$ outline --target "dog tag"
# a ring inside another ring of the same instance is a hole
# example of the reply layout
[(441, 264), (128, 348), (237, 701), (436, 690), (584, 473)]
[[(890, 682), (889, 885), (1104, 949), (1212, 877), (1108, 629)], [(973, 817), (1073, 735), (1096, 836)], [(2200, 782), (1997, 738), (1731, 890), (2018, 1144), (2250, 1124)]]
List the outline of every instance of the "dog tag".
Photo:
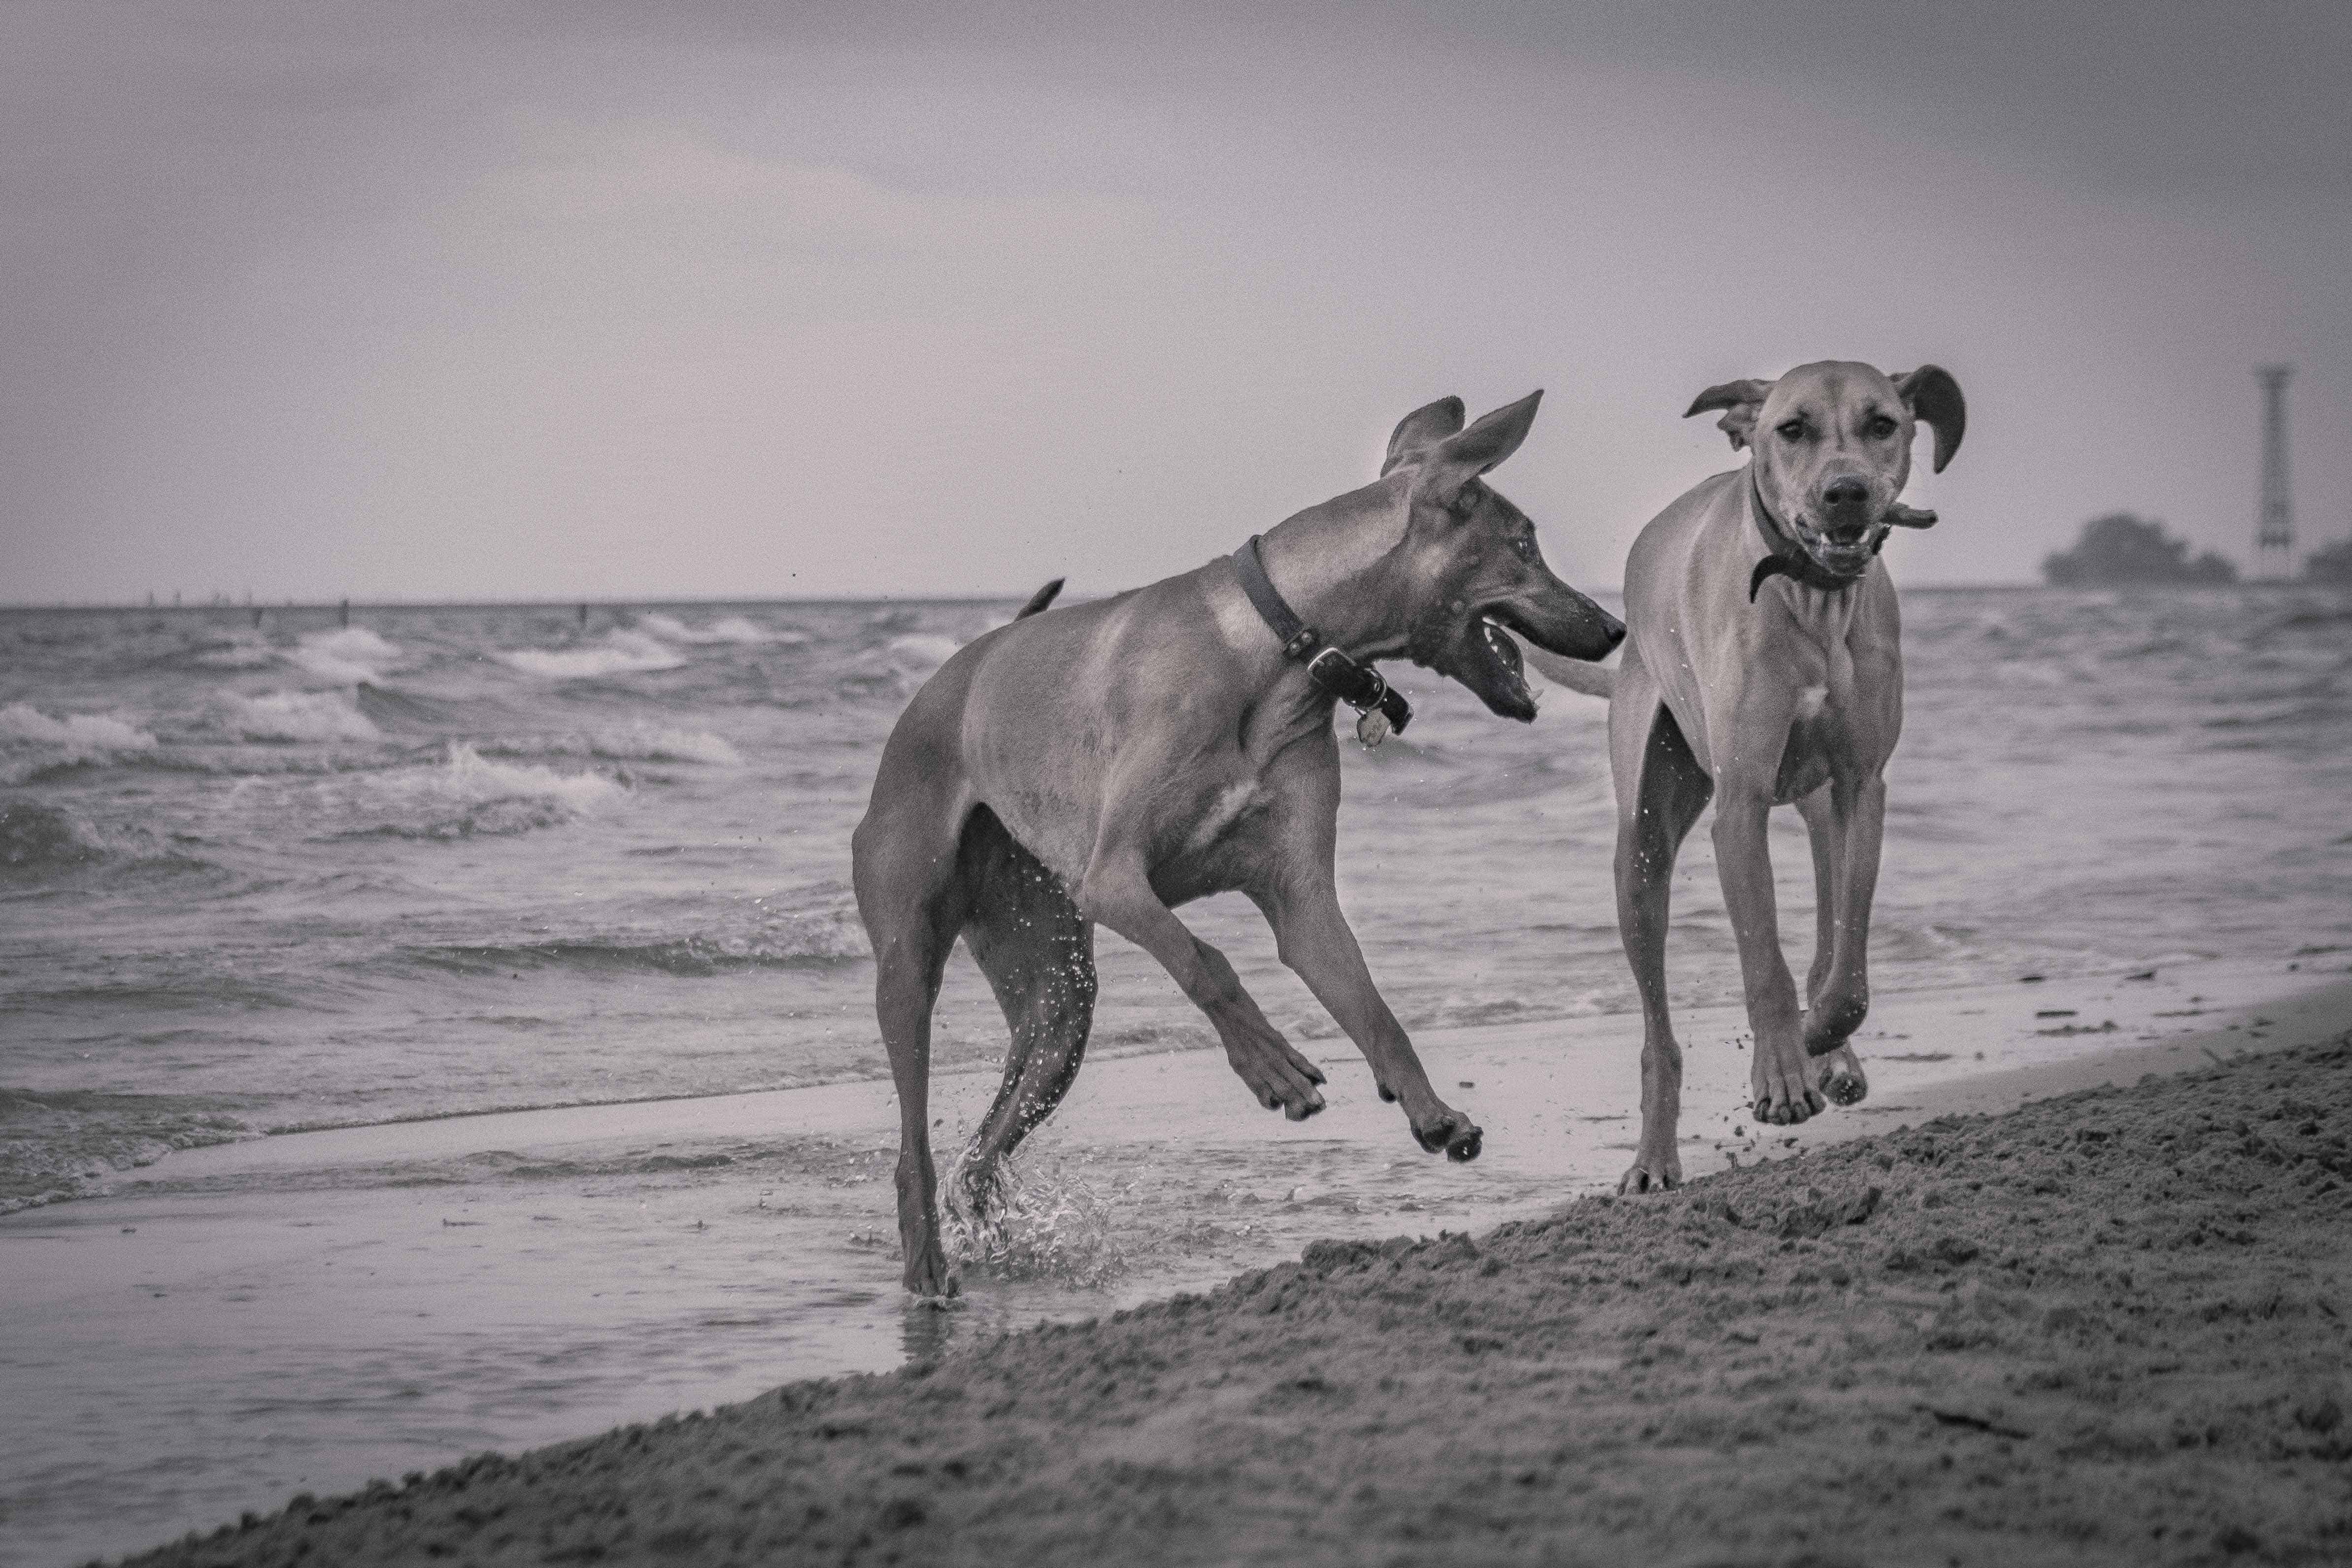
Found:
[(1356, 724), (1356, 735), (1360, 744), (1369, 748), (1377, 747), (1391, 733), (1391, 726), (1385, 713), (1378, 707), (1363, 710)]

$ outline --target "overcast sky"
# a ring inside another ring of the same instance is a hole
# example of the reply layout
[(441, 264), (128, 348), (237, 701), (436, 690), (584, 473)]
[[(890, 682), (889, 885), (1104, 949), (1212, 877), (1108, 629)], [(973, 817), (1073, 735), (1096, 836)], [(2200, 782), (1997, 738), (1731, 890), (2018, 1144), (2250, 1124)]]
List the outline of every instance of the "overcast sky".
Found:
[(2243, 561), (2251, 549), (2258, 453), (2257, 361), (2293, 361), (2297, 522), (2306, 544), (2352, 530), (2352, 5), (1092, 5), (223, 4), (0, 0), (0, 599), (583, 597), (1020, 592), (1057, 573), (1095, 592), (1189, 568), (1294, 510), (1370, 479), (1394, 419), (1448, 392), (1480, 410), (1547, 388), (1532, 439), (1500, 477), (1571, 580), (1613, 588), (1633, 533), (1665, 501), (1734, 460), (1711, 421), (1677, 418), (1700, 387), (1830, 356), (1951, 369), (1971, 404), (1968, 444), (1947, 474), (1912, 486), (1945, 520), (1888, 547), (1900, 581), (2023, 580), (2092, 514), (2130, 507)]

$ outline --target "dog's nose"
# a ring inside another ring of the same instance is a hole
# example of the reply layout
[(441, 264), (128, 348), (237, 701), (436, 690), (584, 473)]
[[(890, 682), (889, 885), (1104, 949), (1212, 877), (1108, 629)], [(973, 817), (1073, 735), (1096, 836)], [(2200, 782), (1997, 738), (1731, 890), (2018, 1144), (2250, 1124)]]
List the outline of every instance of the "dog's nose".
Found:
[(1841, 475), (1831, 477), (1822, 486), (1820, 495), (1823, 509), (1833, 513), (1853, 511), (1866, 505), (1870, 497), (1870, 486), (1860, 476)]
[(1624, 623), (1603, 609), (1600, 611), (1609, 644), (1612, 649), (1623, 641), (1627, 629)]

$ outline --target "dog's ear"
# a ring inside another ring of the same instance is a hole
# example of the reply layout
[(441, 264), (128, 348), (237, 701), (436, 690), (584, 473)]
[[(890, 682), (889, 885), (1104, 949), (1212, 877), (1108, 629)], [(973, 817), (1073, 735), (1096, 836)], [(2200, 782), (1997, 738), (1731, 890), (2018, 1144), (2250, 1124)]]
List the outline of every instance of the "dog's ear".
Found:
[(1685, 412), (1684, 418), (1716, 410), (1726, 411), (1717, 426), (1727, 434), (1735, 451), (1748, 446), (1762, 403), (1777, 382), (1759, 379), (1746, 379), (1712, 386), (1701, 392)]
[(1401, 466), (1422, 460), (1432, 447), (1462, 431), (1465, 418), (1465, 406), (1459, 397), (1448, 396), (1432, 402), (1408, 414), (1395, 426), (1381, 472), (1382, 477)]
[(1956, 379), (1939, 366), (1929, 364), (1891, 380), (1916, 419), (1930, 425), (1935, 433), (1933, 470), (1940, 473), (1959, 447), (1965, 429), (1966, 413), (1964, 399)]
[(1415, 487), (1442, 506), (1451, 507), (1467, 483), (1505, 462), (1522, 444), (1533, 422), (1542, 393), (1539, 390), (1515, 402), (1496, 410), (1430, 448), (1422, 462), (1424, 477)]

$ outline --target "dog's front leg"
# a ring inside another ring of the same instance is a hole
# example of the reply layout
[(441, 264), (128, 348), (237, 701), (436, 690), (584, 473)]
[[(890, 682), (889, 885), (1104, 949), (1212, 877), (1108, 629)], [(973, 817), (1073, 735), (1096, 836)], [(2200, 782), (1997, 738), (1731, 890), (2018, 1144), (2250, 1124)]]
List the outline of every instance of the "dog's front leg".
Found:
[(1832, 873), (1822, 894), (1829, 901), (1824, 924), (1830, 949), (1805, 1013), (1804, 1045), (1809, 1057), (1820, 1059), (1822, 1090), (1840, 1105), (1858, 1103), (1868, 1092), (1859, 1061), (1846, 1042), (1868, 1015), (1869, 995), (1866, 960), (1872, 907), (1883, 840), (1885, 789), (1883, 779), (1874, 775), (1854, 781), (1833, 779), (1824, 790), (1826, 809), (1817, 809), (1807, 823), (1818, 840), (1827, 834), (1834, 842), (1828, 858)]
[(1402, 1102), (1415, 1138), (1424, 1149), (1462, 1162), (1475, 1158), (1481, 1149), (1482, 1129), (1437, 1097), (1405, 1031), (1379, 992), (1330, 883), (1320, 882), (1281, 895), (1259, 899), (1276, 937), (1279, 956), (1305, 982), (1370, 1062), (1381, 1098)]
[(1816, 1085), (1816, 1072), (1803, 1051), (1798, 993), (1780, 948), (1767, 828), (1771, 800), (1769, 777), (1762, 781), (1718, 778), (1712, 835), (1727, 913), (1735, 932), (1754, 1048), (1750, 1083), (1756, 1116), (1778, 1125), (1802, 1122), (1826, 1106)]
[(1320, 1070), (1291, 1046), (1264, 1016), (1221, 951), (1197, 939), (1153, 892), (1140, 855), (1126, 852), (1097, 857), (1081, 879), (1075, 894), (1081, 914), (1138, 944), (1156, 958), (1216, 1029), (1232, 1066), (1263, 1106), (1281, 1109), (1291, 1121), (1302, 1120), (1325, 1107), (1316, 1086), (1326, 1081)]

